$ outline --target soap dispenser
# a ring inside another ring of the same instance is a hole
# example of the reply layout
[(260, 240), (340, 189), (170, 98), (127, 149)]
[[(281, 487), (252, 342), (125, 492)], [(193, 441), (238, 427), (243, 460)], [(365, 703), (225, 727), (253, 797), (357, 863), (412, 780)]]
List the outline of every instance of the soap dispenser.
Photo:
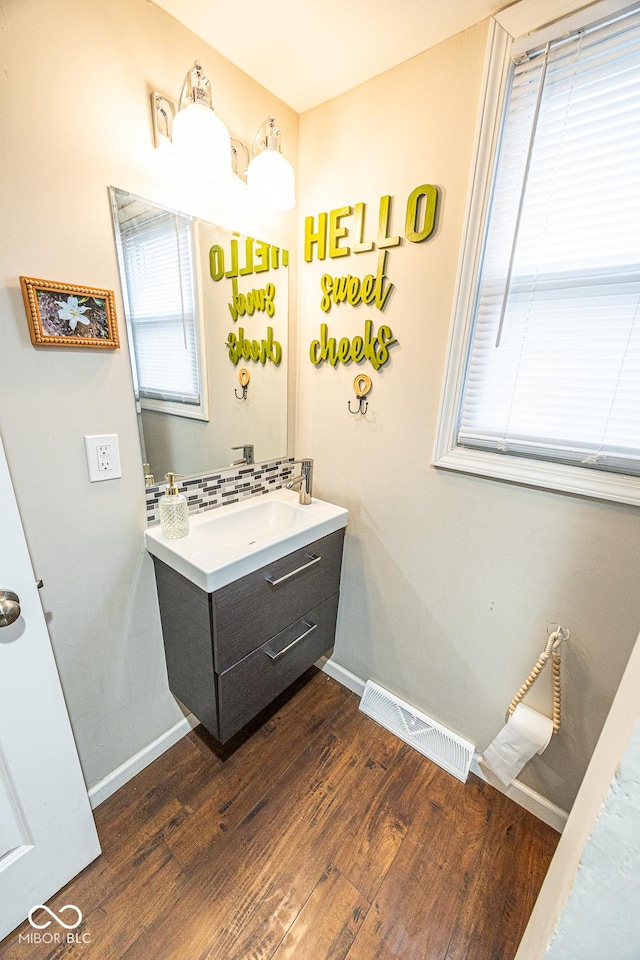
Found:
[(188, 504), (185, 496), (180, 493), (175, 483), (176, 474), (169, 472), (164, 476), (168, 482), (165, 495), (160, 501), (159, 507), (161, 530), (163, 536), (170, 539), (176, 539), (186, 536), (189, 532), (189, 521)]

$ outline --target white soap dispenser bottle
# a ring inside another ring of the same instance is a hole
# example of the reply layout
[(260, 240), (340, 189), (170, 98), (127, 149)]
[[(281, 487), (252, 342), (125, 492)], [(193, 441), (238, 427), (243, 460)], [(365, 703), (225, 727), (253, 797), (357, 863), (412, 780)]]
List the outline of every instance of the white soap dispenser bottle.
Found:
[(188, 504), (185, 496), (180, 493), (175, 483), (176, 474), (169, 472), (164, 476), (168, 482), (165, 495), (160, 501), (159, 507), (161, 530), (163, 537), (170, 539), (176, 539), (186, 536), (189, 532), (189, 521)]

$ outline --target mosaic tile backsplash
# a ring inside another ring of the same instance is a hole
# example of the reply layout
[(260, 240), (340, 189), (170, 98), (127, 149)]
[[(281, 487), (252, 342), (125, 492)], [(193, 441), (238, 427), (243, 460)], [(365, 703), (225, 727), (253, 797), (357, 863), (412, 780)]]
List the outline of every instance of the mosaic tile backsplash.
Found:
[[(283, 487), (294, 474), (294, 462), (292, 458), (264, 462), (257, 464), (232, 467), (209, 474), (201, 478), (190, 478), (182, 482), (178, 482), (180, 492), (187, 497), (190, 513), (197, 513), (231, 504), (247, 498), (269, 492)], [(159, 501), (164, 496), (166, 484), (162, 483), (146, 488), (147, 522), (150, 524), (159, 522)]]

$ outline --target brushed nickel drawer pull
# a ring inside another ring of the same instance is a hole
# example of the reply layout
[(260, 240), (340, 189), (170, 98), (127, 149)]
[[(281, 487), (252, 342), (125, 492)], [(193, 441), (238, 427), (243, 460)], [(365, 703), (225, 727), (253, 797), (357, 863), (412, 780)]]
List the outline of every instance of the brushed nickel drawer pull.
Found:
[(277, 586), (292, 577), (293, 577), (321, 561), (322, 557), (318, 555), (308, 554), (310, 562), (306, 563), (287, 574), (275, 580), (272, 576), (265, 577), (265, 580), (273, 587)]
[(308, 628), (304, 633), (299, 636), (277, 653), (266, 650), (267, 655), (273, 660), (276, 660), (282, 656), (294, 646), (317, 629), (318, 623), (312, 624), (303, 621), (303, 625)]

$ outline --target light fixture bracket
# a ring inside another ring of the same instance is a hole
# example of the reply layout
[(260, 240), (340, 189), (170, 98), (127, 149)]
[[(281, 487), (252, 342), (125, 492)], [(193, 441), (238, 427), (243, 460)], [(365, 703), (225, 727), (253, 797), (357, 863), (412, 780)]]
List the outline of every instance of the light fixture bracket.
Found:
[(210, 82), (204, 73), (201, 64), (195, 60), (193, 67), (187, 72), (182, 88), (179, 101), (179, 110), (191, 104), (202, 104), (207, 106), (213, 110), (213, 105), (211, 93), (211, 86)]
[(281, 132), (276, 122), (274, 117), (270, 115), (261, 125), (253, 141), (252, 152), (251, 156), (254, 157), (266, 149), (272, 149), (281, 152)]
[(250, 160), (250, 156), (248, 146), (241, 140), (232, 136), (231, 139), (232, 163), (233, 171), (246, 185), (247, 179), (247, 170)]
[(172, 143), (172, 134), (173, 120), (177, 110), (177, 103), (164, 95), (154, 90), (151, 95), (152, 116), (154, 143), (155, 148), (166, 148)]

